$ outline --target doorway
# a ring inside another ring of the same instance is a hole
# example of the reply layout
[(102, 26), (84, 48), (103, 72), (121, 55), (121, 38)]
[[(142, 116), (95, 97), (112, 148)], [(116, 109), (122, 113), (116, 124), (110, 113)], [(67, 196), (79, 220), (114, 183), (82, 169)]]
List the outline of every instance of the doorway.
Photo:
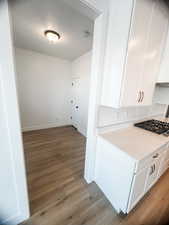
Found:
[(80, 78), (76, 78), (76, 77), (72, 79), (72, 98), (71, 102), (72, 106), (72, 125), (78, 130), (80, 125), (79, 124), (79, 118), (80, 120), (79, 111), (79, 106), (80, 102), (79, 97), (80, 82)]
[[(26, 161), (30, 206), (32, 215), (51, 205), (56, 204), (57, 201), (66, 197), (68, 192), (75, 190), (72, 187), (83, 181), (84, 165), (85, 147), (87, 127), (89, 89), (93, 35), (94, 19), (87, 14), (86, 7), (83, 14), (83, 7), (74, 8), (65, 1), (57, 0), (43, 1), (18, 1), (13, 2), (11, 9), (12, 14), (15, 54), (18, 93), (22, 128), (23, 134), (23, 141)], [(46, 31), (52, 31), (59, 33), (57, 42), (51, 41), (46, 35)]]
[(72, 119), (73, 125), (79, 132), (85, 136), (87, 135), (87, 127), (88, 115), (89, 95), (89, 89), (91, 68), (92, 56), (92, 51), (89, 51), (74, 61), (72, 65), (72, 102), (71, 100), (72, 106)]

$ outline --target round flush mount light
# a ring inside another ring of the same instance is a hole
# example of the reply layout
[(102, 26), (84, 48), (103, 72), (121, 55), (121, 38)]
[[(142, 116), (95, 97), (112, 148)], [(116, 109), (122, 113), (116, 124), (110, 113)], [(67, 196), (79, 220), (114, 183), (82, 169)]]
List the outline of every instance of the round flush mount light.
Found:
[(51, 30), (46, 30), (44, 33), (47, 39), (51, 42), (56, 42), (61, 38), (60, 34), (55, 31)]

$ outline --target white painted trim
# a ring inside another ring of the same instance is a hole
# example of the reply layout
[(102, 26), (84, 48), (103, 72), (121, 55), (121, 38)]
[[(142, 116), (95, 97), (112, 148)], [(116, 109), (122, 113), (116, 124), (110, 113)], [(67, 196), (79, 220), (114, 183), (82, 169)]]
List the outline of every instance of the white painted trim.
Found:
[(112, 1), (110, 0), (80, 0), (80, 1), (90, 8), (92, 10), (98, 14), (102, 14), (104, 12), (108, 10), (109, 6), (109, 1)]
[(78, 132), (84, 136), (85, 138), (86, 136), (85, 130), (79, 127), (78, 130)]
[[(22, 128), (22, 132), (32, 131), (44, 129), (53, 128), (60, 127), (69, 126), (73, 126), (73, 124), (64, 124), (52, 123), (49, 123), (45, 124), (37, 125), (25, 127)], [(84, 136), (86, 137), (86, 135), (85, 130), (80, 127), (77, 129), (79, 133), (80, 133)]]
[(17, 95), (15, 75), (15, 70), (13, 52), (13, 43), (11, 31), (11, 24), (9, 8), (8, 4), (8, 0), (1, 0), (1, 9), (3, 13), (3, 20), (5, 24), (6, 38), (7, 46), (5, 46), (6, 50), (4, 57), (8, 56), (7, 62), (2, 60), (1, 67), (1, 72), (0, 76), (1, 82), (2, 95), (4, 107), (6, 122), (7, 120), (8, 137), (8, 141), (10, 148), (11, 157), (13, 170), (13, 176), (15, 181), (16, 197), (17, 198), (16, 207), (18, 209), (18, 213), (15, 215), (11, 215), (11, 217), (6, 219), (3, 224), (15, 225), (29, 218), (30, 214), (29, 207), (28, 195), (26, 177), (25, 165), (23, 147), (22, 139), (21, 134), (21, 129), (19, 117), (19, 108), (17, 99)]
[(51, 123), (36, 125), (24, 127), (22, 129), (23, 132), (28, 131), (38, 130), (51, 128), (60, 127), (66, 126), (70, 126), (73, 124), (63, 124), (55, 123), (51, 122)]
[(22, 216), (24, 215), (19, 214), (17, 215), (14, 216), (16, 217), (12, 217), (5, 221), (2, 221), (2, 224), (5, 225), (16, 225), (24, 221), (25, 219), (26, 218)]
[(96, 8), (96, 3), (97, 5), (96, 0), (80, 0), (81, 2), (91, 9), (95, 12), (100, 14), (101, 13), (100, 9)]
[[(28, 189), (27, 178), (25, 162), (25, 158), (23, 145), (22, 132), (21, 127), (20, 112), (19, 108), (18, 95), (16, 81), (16, 74), (15, 61), (14, 44), (13, 39), (14, 41), (12, 26), (12, 17), (10, 11), (10, 6), (8, 6), (9, 20), (10, 29), (11, 47), (11, 51), (13, 63), (13, 81), (14, 89), (15, 93), (13, 93), (15, 99), (16, 107), (17, 105), (16, 112), (16, 126), (18, 126), (18, 145), (19, 151), (17, 156), (16, 152), (14, 155), (15, 169), (17, 186), (18, 190), (19, 204), (20, 213), (18, 216), (20, 217), (16, 217), (17, 224), (29, 218), (30, 216), (30, 209), (29, 202)], [(13, 130), (12, 132), (11, 130), (11, 135), (13, 136), (13, 140), (15, 141), (17, 132)], [(21, 179), (22, 177), (22, 182), (20, 181)], [(21, 170), (23, 171), (21, 173), (20, 169)], [(20, 170), (20, 174), (18, 173)]]
[(85, 178), (88, 183), (90, 183), (94, 181), (95, 173), (95, 168), (96, 150), (97, 132), (96, 125), (97, 127), (98, 113), (98, 107), (100, 103), (101, 88), (103, 75), (104, 59), (106, 46), (107, 34), (108, 12), (105, 12), (102, 14), (96, 19), (95, 24), (93, 50), (92, 61), (90, 90), (89, 101), (88, 120), (87, 141), (86, 149), (85, 170)]

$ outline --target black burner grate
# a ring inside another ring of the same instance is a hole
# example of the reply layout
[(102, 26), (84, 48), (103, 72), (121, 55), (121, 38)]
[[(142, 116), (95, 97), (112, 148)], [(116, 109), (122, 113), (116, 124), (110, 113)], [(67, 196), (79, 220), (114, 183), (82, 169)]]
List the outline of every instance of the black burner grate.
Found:
[(149, 120), (147, 121), (146, 121), (134, 124), (137, 127), (153, 132), (158, 134), (162, 134), (169, 130), (169, 123), (164, 122), (156, 120)]

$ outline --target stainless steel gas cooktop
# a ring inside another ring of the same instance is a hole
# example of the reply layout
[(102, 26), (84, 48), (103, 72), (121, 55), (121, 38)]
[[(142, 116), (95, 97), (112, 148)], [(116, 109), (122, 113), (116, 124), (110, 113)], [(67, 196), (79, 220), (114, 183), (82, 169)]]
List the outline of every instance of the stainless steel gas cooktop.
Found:
[(159, 134), (164, 134), (165, 136), (169, 136), (169, 123), (165, 122), (164, 122), (157, 120), (151, 119), (153, 120), (149, 120), (142, 122), (134, 124), (137, 127), (153, 132)]

